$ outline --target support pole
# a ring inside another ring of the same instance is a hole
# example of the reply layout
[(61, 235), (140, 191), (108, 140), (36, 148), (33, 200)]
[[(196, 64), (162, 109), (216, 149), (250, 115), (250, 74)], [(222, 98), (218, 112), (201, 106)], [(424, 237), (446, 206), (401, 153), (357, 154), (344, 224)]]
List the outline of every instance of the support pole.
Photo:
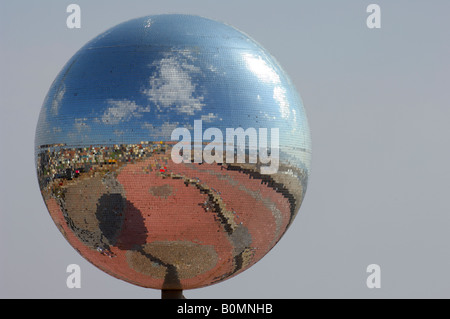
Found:
[(161, 292), (161, 299), (185, 299), (185, 297), (183, 295), (183, 290), (179, 289), (181, 290), (162, 289)]

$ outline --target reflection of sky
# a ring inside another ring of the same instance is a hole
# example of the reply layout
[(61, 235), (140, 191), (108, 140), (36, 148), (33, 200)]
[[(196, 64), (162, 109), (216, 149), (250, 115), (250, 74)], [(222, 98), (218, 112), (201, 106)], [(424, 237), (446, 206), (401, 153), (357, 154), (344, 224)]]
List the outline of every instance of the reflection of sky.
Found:
[[(73, 145), (85, 145), (111, 143), (136, 143), (144, 140), (170, 140), (171, 131), (177, 127), (193, 128), (194, 120), (203, 119), (203, 131), (209, 127), (217, 127), (225, 134), (225, 128), (276, 127), (280, 128), (280, 144), (281, 150), (295, 157), (305, 155), (297, 149), (310, 149), (309, 130), (302, 103), (289, 79), (267, 52), (243, 34), (225, 25), (201, 18), (168, 15), (132, 20), (109, 30), (90, 42), (68, 62), (53, 84), (44, 103), (38, 126), (36, 140), (36, 145), (62, 143)], [(309, 151), (303, 161), (309, 162)]]

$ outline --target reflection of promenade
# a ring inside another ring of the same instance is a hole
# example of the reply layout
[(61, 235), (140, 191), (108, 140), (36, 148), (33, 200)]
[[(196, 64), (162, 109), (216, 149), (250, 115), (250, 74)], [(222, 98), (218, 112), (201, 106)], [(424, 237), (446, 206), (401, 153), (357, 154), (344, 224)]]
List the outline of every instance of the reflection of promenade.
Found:
[(150, 286), (182, 287), (187, 288), (216, 282), (236, 274), (252, 265), (261, 258), (276, 244), (291, 222), (297, 206), (301, 203), (302, 186), (298, 179), (293, 177), (291, 168), (280, 166), (285, 171), (268, 176), (260, 174), (255, 164), (215, 164), (185, 163), (175, 164), (171, 159), (171, 144), (156, 143), (144, 144), (118, 145), (110, 147), (61, 149), (41, 152), (38, 156), (41, 172), (40, 178), (45, 185), (41, 190), (53, 219), (74, 247), (95, 264), (121, 278), (133, 278)]
[(68, 179), (77, 178), (80, 174), (92, 171), (105, 171), (114, 169), (114, 166), (132, 162), (143, 159), (158, 153), (165, 152), (167, 145), (160, 142), (142, 142), (139, 144), (127, 144), (107, 146), (97, 146), (70, 148), (63, 148), (58, 145), (43, 145), (47, 148), (39, 153), (37, 159), (37, 166), (39, 179), (42, 186), (54, 179), (63, 178)]
[[(129, 213), (125, 212), (127, 219), (124, 223), (122, 235), (127, 242), (126, 247), (131, 247), (130, 242), (134, 235), (133, 229), (142, 228), (151, 230), (146, 236), (146, 242), (151, 243), (165, 238), (170, 242), (193, 242), (202, 244), (203, 254), (209, 254), (209, 259), (202, 262), (206, 276), (211, 266), (224, 269), (221, 277), (214, 277), (207, 279), (213, 282), (235, 274), (248, 267), (261, 258), (279, 239), (290, 221), (290, 203), (283, 195), (256, 178), (251, 178), (242, 170), (228, 170), (226, 165), (186, 163), (174, 164), (166, 154), (161, 154), (140, 162), (123, 167), (117, 177), (117, 181), (122, 185), (133, 208)], [(133, 254), (133, 267), (144, 270), (150, 268), (150, 262), (143, 259), (142, 252)], [(164, 259), (162, 252), (157, 252), (150, 245), (144, 243), (142, 249), (146, 251), (146, 255)], [(183, 265), (177, 267), (179, 279), (184, 280), (193, 270)], [(207, 247), (214, 247), (215, 253), (207, 253)], [(141, 264), (147, 264), (149, 268), (144, 268)], [(214, 259), (215, 266), (209, 262)], [(175, 255), (182, 253), (173, 251)], [(187, 260), (192, 257), (183, 257)], [(139, 265), (135, 264), (139, 259)], [(168, 245), (167, 250), (172, 248)]]
[[(58, 145), (45, 145), (46, 149), (38, 154), (38, 173), (41, 190), (51, 184), (61, 186), (69, 181), (85, 176), (92, 177), (96, 174), (105, 174), (116, 171), (124, 165), (132, 163), (137, 163), (149, 158), (164, 154), (164, 163), (158, 164), (154, 167), (150, 166), (146, 167), (147, 173), (155, 170), (161, 174), (169, 163), (174, 164), (170, 159), (171, 146), (176, 142), (142, 142), (138, 144), (125, 144), (106, 146), (97, 146), (69, 148)], [(258, 171), (258, 164), (226, 164), (222, 166), (228, 170), (237, 170), (254, 179), (259, 179), (270, 187), (283, 194), (290, 202), (292, 219), (299, 207), (299, 201), (294, 198), (303, 198), (306, 173), (299, 168), (281, 163), (279, 173), (270, 175), (261, 175)], [(195, 182), (189, 179), (184, 181), (191, 184)], [(194, 162), (193, 156), (190, 162)]]

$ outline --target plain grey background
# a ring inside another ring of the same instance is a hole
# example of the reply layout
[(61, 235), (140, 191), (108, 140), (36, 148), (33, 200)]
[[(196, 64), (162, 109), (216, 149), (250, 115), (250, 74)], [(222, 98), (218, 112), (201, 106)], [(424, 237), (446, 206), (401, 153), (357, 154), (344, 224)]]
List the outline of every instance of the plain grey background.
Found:
[[(85, 1), (23, 1), (2, 0), (0, 4), (0, 134), (0, 298), (160, 298), (160, 291), (137, 287), (107, 275), (83, 259), (64, 239), (52, 222), (39, 192), (34, 165), (34, 135), (40, 107), (53, 80), (68, 59), (90, 39), (120, 22), (145, 15), (164, 13), (185, 13), (199, 15), (229, 23), (254, 38), (273, 54), (290, 76), (302, 96), (310, 123), (313, 145), (312, 172), (305, 200), (298, 216), (286, 234), (272, 251), (253, 267), (234, 278), (207, 288), (185, 291), (188, 298), (450, 298), (450, 109), (449, 105), (450, 43), (450, 2), (446, 0), (420, 1), (392, 0), (304, 1), (282, 0), (213, 1), (209, 0)], [(67, 289), (66, 266), (73, 263), (81, 266), (81, 289)], [(381, 6), (381, 30), (366, 27), (367, 7), (371, 2)], [(68, 29), (66, 8), (71, 2), (81, 6), (81, 29)], [(373, 263), (381, 265), (381, 289), (368, 289), (366, 267)]]

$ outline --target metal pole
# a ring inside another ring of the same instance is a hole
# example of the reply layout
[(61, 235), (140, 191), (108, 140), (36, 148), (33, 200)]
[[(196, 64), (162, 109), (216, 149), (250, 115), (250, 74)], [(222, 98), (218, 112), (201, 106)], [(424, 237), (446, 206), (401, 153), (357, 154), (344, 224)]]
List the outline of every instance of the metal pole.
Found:
[(183, 294), (183, 290), (169, 289), (162, 289), (161, 292), (161, 299), (186, 299)]

